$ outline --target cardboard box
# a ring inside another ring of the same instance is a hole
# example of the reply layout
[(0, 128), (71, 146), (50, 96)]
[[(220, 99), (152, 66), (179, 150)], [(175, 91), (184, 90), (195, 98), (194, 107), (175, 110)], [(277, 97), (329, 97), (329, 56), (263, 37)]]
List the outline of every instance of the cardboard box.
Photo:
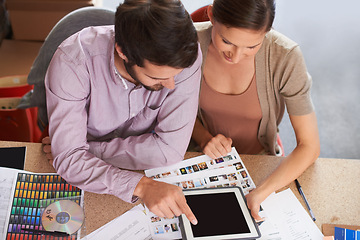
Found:
[(9, 14), (10, 22), (12, 26), (13, 34), (13, 38), (17, 40), (32, 40), (43, 41), (51, 30), (60, 19), (70, 12), (79, 8), (90, 6), (100, 6), (102, 0), (33, 0), (7, 0), (6, 5)]
[(4, 39), (1, 45), (0, 50), (0, 77), (6, 76), (19, 75), (28, 75), (30, 71), (32, 65), (41, 47), (43, 42), (24, 41)]

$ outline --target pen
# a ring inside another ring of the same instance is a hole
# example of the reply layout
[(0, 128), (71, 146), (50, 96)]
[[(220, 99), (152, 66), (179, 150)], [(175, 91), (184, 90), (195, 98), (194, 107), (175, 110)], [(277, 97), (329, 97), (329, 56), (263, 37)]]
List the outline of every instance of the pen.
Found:
[(296, 178), (295, 180), (296, 186), (300, 194), (304, 200), (307, 207), (311, 216), (313, 221), (316, 221), (316, 219), (305, 196), (302, 190), (302, 188), (298, 180)]
[(20, 229), (28, 232), (31, 232), (37, 234), (49, 235), (56, 236), (69, 236), (71, 235), (65, 232), (55, 231), (53, 231), (39, 230), (26, 228), (22, 228)]

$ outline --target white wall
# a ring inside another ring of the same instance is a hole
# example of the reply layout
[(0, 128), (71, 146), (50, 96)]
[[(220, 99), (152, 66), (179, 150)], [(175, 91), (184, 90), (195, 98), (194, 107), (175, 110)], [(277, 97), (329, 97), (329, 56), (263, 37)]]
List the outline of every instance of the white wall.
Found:
[[(201, 7), (212, 3), (212, 0), (182, 0), (182, 2), (188, 12), (191, 13), (197, 9)], [(123, 0), (103, 0), (103, 5), (105, 8), (116, 9), (120, 2), (123, 2)]]

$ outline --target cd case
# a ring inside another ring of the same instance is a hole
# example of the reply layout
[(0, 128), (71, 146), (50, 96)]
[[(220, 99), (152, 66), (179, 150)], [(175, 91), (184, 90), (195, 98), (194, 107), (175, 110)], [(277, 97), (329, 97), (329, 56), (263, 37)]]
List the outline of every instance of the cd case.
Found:
[(1, 235), (6, 239), (52, 239), (54, 238), (60, 240), (67, 239), (75, 240), (86, 235), (83, 206), (83, 200), (84, 192), (80, 189), (71, 185), (58, 175), (49, 173), (41, 174), (24, 171), (10, 171), (7, 169), (0, 173), (7, 173), (0, 178), (1, 181), (5, 182), (10, 190), (8, 194), (9, 196), (8, 210), (3, 231)]

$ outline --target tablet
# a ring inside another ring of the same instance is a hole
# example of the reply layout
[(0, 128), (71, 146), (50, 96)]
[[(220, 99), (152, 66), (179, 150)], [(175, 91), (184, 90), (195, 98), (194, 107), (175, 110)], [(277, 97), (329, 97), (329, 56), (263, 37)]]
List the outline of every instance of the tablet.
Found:
[(244, 195), (239, 187), (222, 187), (218, 188), (208, 188), (184, 190), (183, 192), (186, 198), (188, 204), (198, 220), (198, 225), (192, 225), (184, 214), (180, 216), (180, 225), (183, 239), (192, 240), (201, 240), (232, 239), (255, 239), (261, 236), (257, 225), (252, 217), (248, 208), (247, 207)]

